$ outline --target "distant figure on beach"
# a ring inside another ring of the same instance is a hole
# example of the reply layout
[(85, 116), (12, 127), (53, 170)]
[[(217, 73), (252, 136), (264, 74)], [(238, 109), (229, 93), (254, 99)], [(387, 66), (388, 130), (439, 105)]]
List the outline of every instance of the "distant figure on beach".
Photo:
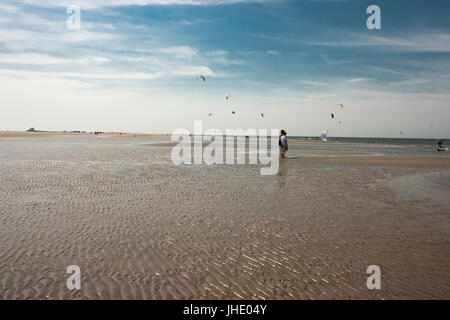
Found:
[(442, 141), (440, 141), (438, 142), (438, 146), (437, 150), (438, 152), (440, 151), (444, 151), (447, 149), (443, 147), (442, 146)]
[(285, 154), (288, 150), (288, 143), (285, 130), (281, 130), (279, 140), (280, 152), (280, 156), (281, 158), (285, 158)]

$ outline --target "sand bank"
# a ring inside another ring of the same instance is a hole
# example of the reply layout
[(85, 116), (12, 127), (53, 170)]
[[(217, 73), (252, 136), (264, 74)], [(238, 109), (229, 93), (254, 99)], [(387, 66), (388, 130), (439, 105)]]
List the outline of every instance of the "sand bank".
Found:
[[(445, 195), (450, 193), (450, 174), (448, 157), (430, 156), (354, 156), (355, 152), (318, 150), (312, 151), (293, 150), (288, 153), (291, 158), (281, 162), (279, 173), (274, 176), (260, 176), (258, 166), (242, 165), (173, 165), (170, 160), (170, 147), (151, 145), (151, 142), (168, 141), (168, 136), (139, 137), (137, 143), (134, 136), (39, 133), (0, 133), (0, 299), (338, 299), (399, 299), (416, 298), (447, 299), (450, 295), (450, 205)], [(366, 286), (368, 265), (379, 265), (382, 272), (382, 290), (370, 291)], [(68, 290), (66, 268), (70, 265), (79, 265), (81, 270), (81, 290)]]

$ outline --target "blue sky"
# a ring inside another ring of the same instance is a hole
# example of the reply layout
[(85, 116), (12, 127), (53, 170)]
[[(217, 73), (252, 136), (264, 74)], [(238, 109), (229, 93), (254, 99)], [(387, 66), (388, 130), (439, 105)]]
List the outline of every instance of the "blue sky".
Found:
[[(396, 137), (403, 131), (406, 137), (450, 138), (450, 3), (446, 1), (352, 1), (300, 0), (296, 1), (180, 0), (161, 0), (39, 1), (0, 1), (0, 83), (1, 105), (0, 130), (24, 130), (30, 127), (51, 130), (90, 130), (168, 133), (177, 128), (192, 128), (194, 120), (204, 120), (206, 127), (227, 128), (284, 128), (292, 135), (319, 135), (321, 130), (330, 129), (329, 136), (363, 136)], [(370, 30), (366, 28), (367, 6), (375, 4), (381, 8), (381, 30)], [(68, 4), (80, 5), (81, 11), (81, 30), (69, 30), (66, 25)], [(196, 79), (201, 73), (207, 77), (206, 83)], [(336, 104), (344, 104), (344, 110), (338, 111)], [(224, 98), (227, 93), (233, 95), (229, 101)], [(329, 113), (336, 113), (333, 121)]]

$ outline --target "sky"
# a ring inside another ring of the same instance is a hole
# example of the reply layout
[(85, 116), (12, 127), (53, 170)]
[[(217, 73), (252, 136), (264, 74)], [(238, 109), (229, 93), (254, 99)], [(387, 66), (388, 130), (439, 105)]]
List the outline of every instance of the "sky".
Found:
[[(366, 1), (360, 0), (82, 0), (28, 0), (0, 1), (0, 130), (25, 130), (31, 127), (42, 130), (70, 130), (169, 133), (178, 128), (193, 129), (194, 120), (202, 120), (204, 128), (232, 129), (239, 128), (283, 128), (292, 136), (318, 136), (322, 130), (329, 129), (329, 136), (365, 137), (450, 138), (450, 2), (446, 0), (421, 1), (413, 0)], [(378, 5), (381, 11), (381, 29), (368, 30), (366, 22), (370, 15), (366, 11), (369, 5)], [(80, 7), (80, 29), (68, 28), (67, 21), (74, 13), (66, 11), (70, 4)], [(206, 82), (198, 79), (199, 74), (206, 76)], [(337, 104), (344, 104), (341, 111)]]

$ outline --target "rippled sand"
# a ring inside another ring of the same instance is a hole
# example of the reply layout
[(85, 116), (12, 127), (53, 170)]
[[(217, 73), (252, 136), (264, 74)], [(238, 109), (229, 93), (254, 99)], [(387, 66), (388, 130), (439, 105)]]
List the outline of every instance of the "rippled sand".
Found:
[[(168, 136), (101, 135), (34, 133), (0, 133), (0, 299), (338, 299), (400, 299), (415, 298), (448, 299), (450, 295), (450, 156), (378, 156), (321, 150), (303, 152), (300, 144), (288, 153), (290, 158), (280, 162), (280, 172), (274, 176), (261, 176), (258, 165), (172, 165), (170, 158), (171, 146), (156, 143), (167, 141)], [(381, 290), (368, 290), (366, 285), (368, 265), (379, 265), (382, 273)], [(70, 264), (81, 267), (81, 290), (68, 290), (66, 269)]]

